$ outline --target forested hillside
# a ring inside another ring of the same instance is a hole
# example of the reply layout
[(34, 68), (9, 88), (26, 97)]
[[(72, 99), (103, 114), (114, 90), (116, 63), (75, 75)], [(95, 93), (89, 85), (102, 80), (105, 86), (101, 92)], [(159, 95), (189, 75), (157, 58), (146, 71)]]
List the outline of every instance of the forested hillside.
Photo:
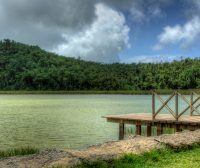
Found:
[(200, 88), (200, 59), (187, 59), (180, 61), (175, 61), (171, 63), (162, 63), (154, 64), (150, 63), (146, 64), (144, 63), (134, 64), (103, 64), (83, 61), (78, 59), (62, 57), (45, 51), (36, 46), (31, 46), (8, 40), (0, 41), (0, 90), (138, 90), (161, 89), (191, 89)]

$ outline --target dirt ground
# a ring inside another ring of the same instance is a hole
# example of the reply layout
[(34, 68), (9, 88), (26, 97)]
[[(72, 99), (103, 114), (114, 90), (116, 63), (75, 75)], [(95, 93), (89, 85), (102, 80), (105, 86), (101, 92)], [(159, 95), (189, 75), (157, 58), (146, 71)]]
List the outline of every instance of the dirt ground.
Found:
[(168, 135), (164, 135), (156, 137), (143, 137), (139, 136), (133, 137), (131, 139), (113, 142), (108, 142), (103, 144), (92, 146), (86, 149), (82, 150), (69, 150), (65, 149), (61, 150), (55, 149), (51, 149), (44, 150), (37, 154), (19, 157), (19, 156), (1, 159), (0, 162), (0, 168), (35, 168), (50, 167), (58, 165), (63, 165), (72, 166), (77, 164), (84, 160), (92, 160), (99, 159), (108, 160), (112, 158), (121, 156), (125, 153), (133, 153), (137, 154), (157, 148), (157, 149), (162, 148), (166, 145), (175, 148), (180, 148), (190, 146), (196, 143), (200, 143), (200, 129), (195, 131), (187, 131), (179, 133)]

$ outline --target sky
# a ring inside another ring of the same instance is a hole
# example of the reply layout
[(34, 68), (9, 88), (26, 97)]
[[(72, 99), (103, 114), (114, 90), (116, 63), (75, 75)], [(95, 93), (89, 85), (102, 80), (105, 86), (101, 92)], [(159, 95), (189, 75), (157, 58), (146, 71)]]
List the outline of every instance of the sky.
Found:
[(143, 62), (150, 62), (171, 61), (189, 57), (192, 58), (200, 57), (200, 0), (108, 0), (0, 0), (0, 39), (11, 39), (20, 42), (32, 45), (37, 45), (46, 50), (52, 52), (68, 57), (73, 57), (103, 63), (113, 63), (118, 62), (122, 63)]

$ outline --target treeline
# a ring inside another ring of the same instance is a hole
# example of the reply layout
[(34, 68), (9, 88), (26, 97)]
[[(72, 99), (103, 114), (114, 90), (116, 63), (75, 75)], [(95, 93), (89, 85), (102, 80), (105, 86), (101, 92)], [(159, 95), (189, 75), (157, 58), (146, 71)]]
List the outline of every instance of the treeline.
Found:
[(0, 41), (0, 90), (139, 90), (162, 89), (195, 89), (200, 88), (200, 59), (187, 59), (170, 63), (155, 63), (121, 64), (117, 63), (113, 64), (103, 64), (79, 60), (80, 59), (68, 58), (51, 53), (45, 51), (36, 46), (31, 46), (8, 40)]

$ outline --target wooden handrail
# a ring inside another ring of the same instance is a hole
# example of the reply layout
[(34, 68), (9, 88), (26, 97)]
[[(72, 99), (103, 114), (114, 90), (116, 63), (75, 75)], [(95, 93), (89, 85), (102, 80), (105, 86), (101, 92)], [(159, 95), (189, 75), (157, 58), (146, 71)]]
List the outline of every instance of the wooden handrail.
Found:
[[(152, 97), (152, 119), (155, 120), (157, 115), (159, 114), (164, 107), (171, 113), (174, 118), (178, 121), (178, 120), (186, 111), (190, 109), (190, 115), (192, 116), (194, 111), (195, 112), (199, 114), (197, 115), (200, 115), (200, 110), (199, 112), (198, 107), (200, 107), (200, 103), (195, 106), (194, 105), (200, 98), (200, 97), (197, 93), (193, 92), (191, 92), (190, 102), (184, 95), (183, 95), (178, 92), (179, 91), (174, 91), (165, 101), (154, 91), (153, 90)], [(187, 102), (188, 106), (183, 111), (179, 113), (179, 97), (183, 99), (186, 104)], [(175, 111), (172, 110), (168, 105), (168, 104), (172, 99), (175, 95)], [(158, 109), (157, 111), (155, 108), (155, 98), (157, 98), (162, 104)], [(195, 95), (198, 97), (195, 99), (193, 99), (194, 94)]]
[[(200, 103), (195, 106), (197, 107), (195, 107), (192, 105), (190, 109), (191, 109), (190, 115), (192, 116), (194, 111), (195, 112), (197, 112), (200, 116), (200, 110), (199, 112), (198, 107), (200, 107)], [(192, 91), (191, 94), (191, 102), (193, 102), (193, 95), (196, 95), (198, 100), (193, 104), (195, 104), (200, 98), (200, 94), (199, 96), (196, 92)]]
[(164, 100), (157, 94), (156, 95), (163, 105), (156, 111), (155, 116), (165, 107), (167, 108), (170, 113), (174, 116), (175, 116), (173, 110), (171, 110), (171, 109), (167, 104), (171, 99), (172, 97), (173, 99), (174, 94), (172, 94), (166, 101), (162, 101)]
[[(199, 97), (194, 100), (196, 101), (193, 101), (192, 105), (191, 105), (190, 105), (183, 110), (179, 115), (179, 117), (185, 113), (190, 107), (191, 106), (192, 106), (193, 110), (193, 112), (196, 108), (195, 109), (193, 105), (200, 99), (200, 97)], [(198, 110), (196, 112), (200, 114)], [(200, 104), (199, 105), (200, 107)]]

